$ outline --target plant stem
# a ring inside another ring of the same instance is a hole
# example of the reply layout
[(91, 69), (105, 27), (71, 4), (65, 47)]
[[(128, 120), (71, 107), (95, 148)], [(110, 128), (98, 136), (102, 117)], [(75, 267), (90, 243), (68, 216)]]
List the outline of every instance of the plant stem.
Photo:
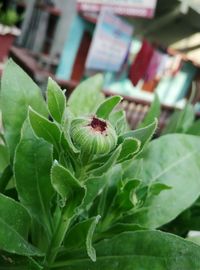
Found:
[(109, 212), (107, 216), (106, 214), (106, 216), (102, 221), (100, 227), (103, 232), (107, 230), (113, 225), (116, 218), (116, 214), (111, 212), (110, 214)]
[(46, 255), (45, 261), (45, 265), (50, 266), (53, 264), (56, 258), (59, 248), (61, 245), (64, 239), (66, 233), (69, 227), (71, 220), (73, 216), (73, 207), (70, 207), (70, 205), (66, 205), (63, 209), (60, 219), (60, 220), (54, 233), (48, 249)]

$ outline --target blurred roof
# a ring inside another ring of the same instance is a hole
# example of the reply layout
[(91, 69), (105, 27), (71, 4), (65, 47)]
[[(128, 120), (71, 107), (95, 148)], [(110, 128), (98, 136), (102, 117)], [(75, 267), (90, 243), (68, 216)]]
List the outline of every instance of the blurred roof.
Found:
[(192, 0), (188, 1), (189, 3), (187, 4), (191, 5), (189, 6), (198, 12), (199, 14), (200, 12), (200, 1), (198, 0)]
[(141, 37), (145, 36), (147, 38), (151, 41), (162, 45), (166, 47), (172, 47), (188, 55), (193, 57), (200, 64), (200, 35), (196, 35), (200, 32), (200, 0), (158, 0), (155, 14), (154, 18), (150, 20), (141, 18), (130, 18), (129, 22), (133, 23), (135, 30), (135, 35)]

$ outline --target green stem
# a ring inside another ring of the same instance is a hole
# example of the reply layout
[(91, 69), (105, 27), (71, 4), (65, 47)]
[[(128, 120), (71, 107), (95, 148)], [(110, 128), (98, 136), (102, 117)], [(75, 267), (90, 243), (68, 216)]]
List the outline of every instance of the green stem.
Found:
[(61, 215), (60, 220), (56, 229), (53, 235), (49, 248), (48, 248), (45, 260), (45, 265), (50, 266), (53, 264), (56, 258), (59, 248), (61, 245), (64, 239), (66, 233), (69, 227), (71, 220), (73, 216), (72, 212), (73, 206), (72, 208), (68, 205), (64, 207)]
[(113, 212), (114, 213), (110, 212), (112, 213), (107, 213), (109, 214), (105, 216), (105, 217), (100, 224), (100, 230), (103, 232), (109, 229), (115, 222), (116, 218), (116, 214)]

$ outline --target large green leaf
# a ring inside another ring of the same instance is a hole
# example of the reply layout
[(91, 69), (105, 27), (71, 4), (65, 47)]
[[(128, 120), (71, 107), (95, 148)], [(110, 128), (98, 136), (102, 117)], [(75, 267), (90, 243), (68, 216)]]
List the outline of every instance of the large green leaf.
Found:
[(42, 255), (39, 251), (27, 242), (28, 235), (28, 231), (30, 226), (31, 220), (29, 215), (25, 208), (23, 207), (17, 202), (1, 194), (0, 195), (0, 249), (11, 253), (15, 253), (21, 255), (33, 256), (36, 255)]
[(80, 116), (89, 114), (94, 113), (97, 108), (97, 107), (104, 99), (104, 97), (101, 91), (102, 91), (103, 83), (103, 79), (102, 75), (98, 74), (84, 81), (74, 90), (69, 99), (68, 102), (70, 109), (75, 116)]
[(37, 270), (41, 270), (43, 269), (35, 260), (30, 257), (15, 255), (8, 253), (4, 252), (0, 252), (0, 270)]
[(200, 247), (197, 245), (176, 236), (158, 231), (137, 231), (135, 232), (130, 232), (119, 235), (109, 240), (104, 240), (95, 246), (97, 253), (97, 261), (94, 263), (88, 259), (86, 254), (77, 253), (74, 257), (72, 256), (67, 260), (55, 263), (54, 268), (56, 270), (98, 270), (102, 269), (109, 270), (166, 270), (200, 270)]
[(195, 121), (191, 126), (190, 126), (186, 132), (188, 134), (199, 136), (200, 136), (200, 120)]
[(61, 123), (65, 109), (66, 105), (66, 99), (64, 93), (56, 82), (50, 78), (49, 78), (48, 82), (47, 93), (47, 98), (48, 108), (52, 117), (59, 123)]
[(32, 130), (28, 121), (25, 121), (22, 131), (22, 136), (20, 142), (17, 147), (16, 152), (14, 163), (14, 170), (16, 181), (17, 190), (19, 195), (20, 200), (23, 204), (36, 219), (44, 225), (45, 224), (49, 230), (49, 213), (50, 205), (53, 193), (53, 189), (51, 185), (50, 176), (50, 171), (52, 163), (52, 154), (53, 150), (51, 145), (42, 139), (36, 138)]
[(1, 87), (1, 107), (4, 127), (5, 129), (5, 135), (6, 141), (10, 149), (11, 160), (13, 157), (15, 148), (20, 139), (20, 133), (23, 123), (27, 116), (27, 111), (29, 105), (38, 112), (46, 116), (47, 112), (46, 106), (40, 90), (37, 86), (24, 71), (11, 60), (9, 60), (5, 66), (2, 78)]
[[(172, 188), (161, 191), (157, 196), (149, 196), (145, 204), (146, 210), (131, 216), (127, 217), (126, 221), (140, 224), (145, 227), (150, 228), (155, 228), (167, 223), (176, 217), (184, 210), (192, 205), (200, 195), (200, 138), (191, 135), (174, 134), (163, 136), (151, 142), (147, 150), (142, 154), (143, 166), (138, 175), (139, 179), (143, 179), (145, 183), (160, 183)], [(130, 175), (130, 169), (129, 171), (129, 177)]]

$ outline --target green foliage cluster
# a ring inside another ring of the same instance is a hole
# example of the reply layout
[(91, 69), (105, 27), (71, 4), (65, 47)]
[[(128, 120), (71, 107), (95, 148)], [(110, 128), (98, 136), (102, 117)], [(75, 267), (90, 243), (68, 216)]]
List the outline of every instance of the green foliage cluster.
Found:
[(22, 20), (23, 16), (23, 15), (18, 14), (17, 9), (17, 4), (20, 3), (20, 0), (0, 0), (0, 24), (11, 27), (16, 25), (16, 24)]
[(9, 9), (5, 11), (4, 11), (0, 9), (0, 24), (6, 25), (8, 26), (12, 26), (16, 24), (20, 19), (20, 17), (14, 9)]
[[(154, 104), (143, 124), (137, 130), (129, 130), (124, 111), (115, 109), (122, 98), (116, 96), (105, 99), (101, 92), (103, 78), (99, 74), (85, 81), (78, 86), (67, 101), (64, 93), (54, 81), (49, 79), (47, 89), (46, 100), (42, 97), (39, 87), (11, 60), (7, 63), (2, 77), (0, 98), (3, 123), (3, 130), (1, 135), (0, 156), (0, 270), (28, 270), (77, 270), (83, 269), (128, 270), (162, 269), (179, 270), (200, 270), (200, 247), (195, 244), (176, 235), (159, 230), (193, 205), (200, 195), (200, 137), (183, 134), (169, 134), (151, 141), (157, 127), (157, 120), (153, 118), (159, 111), (158, 106)], [(95, 152), (104, 141), (102, 137), (107, 135), (102, 130), (96, 129), (98, 140), (93, 140), (89, 132), (83, 136), (83, 148), (79, 140), (78, 148), (74, 141), (71, 130), (72, 124), (93, 117), (104, 123), (103, 127), (111, 126), (117, 137), (116, 142), (103, 153)], [(82, 150), (88, 141), (93, 146), (92, 151), (87, 153)]]

